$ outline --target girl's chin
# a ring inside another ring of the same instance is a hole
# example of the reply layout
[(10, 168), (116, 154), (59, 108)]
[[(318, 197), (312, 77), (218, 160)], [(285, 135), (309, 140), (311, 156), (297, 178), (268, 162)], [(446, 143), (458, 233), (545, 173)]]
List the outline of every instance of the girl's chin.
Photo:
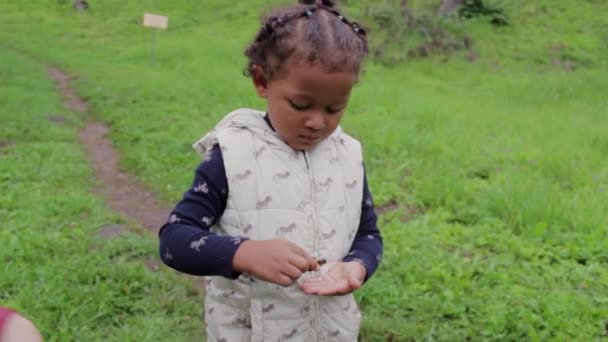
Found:
[(289, 142), (287, 142), (288, 145), (295, 150), (300, 151), (306, 151), (311, 149), (317, 145), (319, 141), (313, 142), (293, 141)]

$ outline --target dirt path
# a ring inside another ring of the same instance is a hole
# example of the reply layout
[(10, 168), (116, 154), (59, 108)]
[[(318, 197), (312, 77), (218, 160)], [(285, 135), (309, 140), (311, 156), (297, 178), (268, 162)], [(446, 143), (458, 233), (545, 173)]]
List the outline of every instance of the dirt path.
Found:
[[(132, 176), (119, 168), (119, 154), (113, 149), (111, 140), (107, 136), (110, 130), (107, 126), (99, 122), (89, 120), (80, 133), (80, 140), (86, 151), (91, 164), (94, 169), (99, 186), (96, 190), (108, 203), (113, 211), (132, 220), (149, 231), (156, 235), (160, 227), (167, 219), (171, 209), (163, 205), (154, 194), (150, 192)], [(60, 69), (53, 67), (47, 67), (48, 71), (64, 101), (64, 106), (73, 111), (85, 114), (88, 110), (88, 103), (80, 97), (70, 85), (72, 77)], [(123, 231), (129, 228), (124, 225), (112, 225), (102, 228), (100, 234), (105, 238), (112, 238), (119, 235)], [(182, 277), (189, 280), (195, 290), (201, 298), (204, 294), (204, 283), (201, 278), (175, 272)], [(153, 272), (158, 271), (161, 263), (158, 257), (143, 260), (144, 266)], [(48, 118), (52, 121), (61, 121), (62, 117)]]
[[(80, 133), (80, 140), (85, 148), (96, 175), (97, 180), (101, 186), (98, 190), (103, 197), (107, 199), (108, 203), (114, 211), (131, 219), (152, 232), (156, 233), (168, 216), (170, 209), (162, 205), (155, 195), (147, 190), (131, 176), (119, 168), (118, 164), (119, 158), (118, 154), (112, 147), (111, 141), (107, 136), (110, 128), (99, 122), (89, 121), (84, 129)], [(86, 113), (88, 108), (87, 102), (80, 98), (70, 85), (72, 78), (60, 69), (53, 67), (48, 67), (48, 73), (54, 81), (64, 101), (64, 105), (70, 110), (81, 113)]]

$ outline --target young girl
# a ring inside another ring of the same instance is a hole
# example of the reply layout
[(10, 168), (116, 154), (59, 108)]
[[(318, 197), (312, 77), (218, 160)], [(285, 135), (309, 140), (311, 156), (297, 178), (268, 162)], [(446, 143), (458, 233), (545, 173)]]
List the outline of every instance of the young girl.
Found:
[(186, 192), (159, 233), (161, 259), (170, 267), (185, 273), (207, 276), (205, 315), (208, 341), (356, 341), (360, 324), (360, 314), (352, 294), (374, 273), (381, 259), (382, 243), (364, 170), (360, 143), (342, 131), (339, 124), (367, 52), (365, 30), (346, 19), (334, 8), (333, 1), (300, 1), (298, 5), (275, 11), (263, 19), (262, 27), (246, 51), (249, 62), (245, 73), (252, 78), (256, 93), (267, 101), (267, 112), (241, 108), (228, 114), (214, 129), (193, 145), (205, 160), (198, 166), (192, 188)]

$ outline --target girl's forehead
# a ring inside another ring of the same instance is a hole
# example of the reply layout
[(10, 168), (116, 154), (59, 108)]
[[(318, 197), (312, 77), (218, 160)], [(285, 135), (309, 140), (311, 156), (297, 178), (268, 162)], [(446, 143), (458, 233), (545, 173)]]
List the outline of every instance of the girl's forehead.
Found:
[(280, 82), (290, 90), (296, 90), (308, 92), (312, 91), (316, 93), (329, 91), (334, 94), (344, 93), (349, 94), (357, 79), (357, 74), (350, 70), (341, 70), (329, 72), (321, 66), (301, 63), (285, 63), (278, 74), (276, 80)]

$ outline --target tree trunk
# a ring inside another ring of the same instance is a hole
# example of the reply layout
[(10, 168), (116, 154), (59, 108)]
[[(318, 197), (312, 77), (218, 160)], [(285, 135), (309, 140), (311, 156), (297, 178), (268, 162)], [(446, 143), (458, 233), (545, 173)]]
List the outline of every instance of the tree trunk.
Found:
[(411, 27), (414, 23), (414, 18), (407, 6), (408, 4), (408, 0), (401, 0), (400, 3), (401, 11), (402, 15), (406, 22), (408, 27)]
[(443, 0), (441, 5), (439, 9), (439, 15), (441, 16), (445, 16), (449, 14), (455, 10), (459, 7), (464, 3), (464, 0)]

